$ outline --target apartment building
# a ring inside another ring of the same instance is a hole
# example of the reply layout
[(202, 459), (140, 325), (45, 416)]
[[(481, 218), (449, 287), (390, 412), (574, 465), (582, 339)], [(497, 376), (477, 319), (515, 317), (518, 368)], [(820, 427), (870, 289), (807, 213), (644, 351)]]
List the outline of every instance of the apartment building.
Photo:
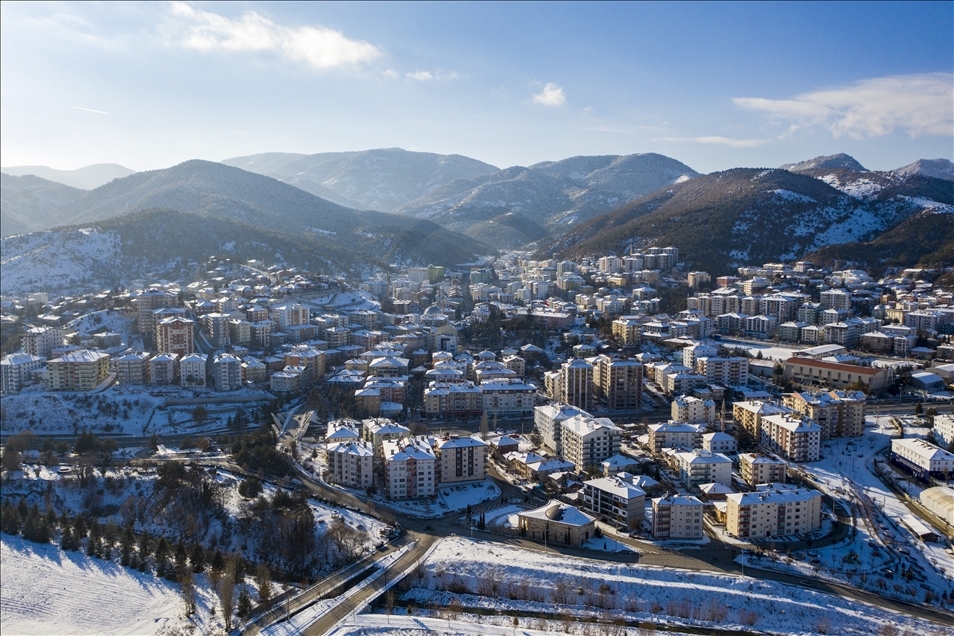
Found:
[(481, 382), (479, 389), (482, 395), (482, 409), (488, 416), (511, 417), (528, 417), (533, 414), (536, 391), (536, 387), (517, 379), (498, 379), (494, 380)]
[(212, 373), (215, 385), (216, 391), (229, 391), (241, 388), (242, 384), (242, 368), (240, 359), (230, 354), (220, 354), (215, 357), (212, 366)]
[(156, 325), (154, 313), (158, 309), (175, 307), (179, 304), (177, 295), (163, 290), (152, 289), (143, 292), (132, 301), (137, 310), (138, 326), (139, 332), (148, 340), (155, 338), (155, 329)]
[(702, 434), (702, 450), (708, 451), (713, 453), (730, 454), (736, 453), (737, 449), (737, 442), (735, 438), (727, 433), (719, 431), (713, 432)]
[(695, 371), (704, 376), (709, 384), (720, 384), (724, 386), (745, 386), (748, 381), (748, 359), (743, 357), (701, 357), (696, 359)]
[(715, 404), (713, 400), (706, 399), (702, 399), (692, 396), (680, 395), (674, 399), (671, 405), (671, 416), (672, 420), (678, 422), (712, 424), (715, 422)]
[(787, 473), (787, 463), (774, 458), (756, 453), (744, 453), (739, 455), (740, 473), (743, 481), (753, 487), (767, 483), (785, 483)]
[(464, 417), (477, 415), (482, 412), (484, 395), (481, 389), (469, 381), (459, 381), (457, 382), (430, 382), (428, 386), (424, 391), (424, 402), (425, 412), (428, 417)]
[(652, 499), (653, 517), (652, 521), (654, 538), (663, 540), (674, 539), (694, 540), (703, 538), (704, 534), (703, 513), (704, 503), (695, 496), (671, 495)]
[(178, 354), (165, 353), (167, 354), (158, 354), (149, 360), (149, 369), (150, 383), (154, 385), (167, 385), (178, 384), (180, 375), (180, 360)]
[(772, 415), (785, 414), (793, 412), (788, 407), (777, 405), (770, 402), (752, 400), (733, 403), (733, 418), (737, 426), (747, 430), (757, 441), (761, 438), (763, 418)]
[(109, 373), (109, 355), (104, 352), (81, 349), (66, 354), (47, 363), (49, 391), (91, 391), (106, 379)]
[(155, 340), (157, 350), (161, 353), (174, 353), (184, 357), (194, 352), (194, 321), (180, 317), (170, 317), (159, 320), (156, 326)]
[(367, 441), (370, 441), (375, 451), (379, 451), (385, 441), (399, 441), (409, 438), (411, 434), (410, 429), (394, 422), (386, 418), (370, 418), (362, 421), (362, 438)]
[(716, 483), (731, 487), (732, 460), (724, 455), (700, 449), (696, 449), (692, 451), (680, 452), (675, 454), (681, 480), (688, 488), (697, 487), (702, 484), (709, 483)]
[(813, 420), (789, 414), (779, 414), (763, 417), (762, 421), (760, 442), (761, 446), (793, 462), (806, 462), (817, 461), (820, 457), (821, 427)]
[(584, 509), (620, 528), (632, 529), (643, 519), (646, 493), (634, 483), (634, 476), (625, 472), (620, 472), (610, 476), (584, 481), (580, 500)]
[(462, 437), (450, 436), (438, 441), (436, 447), (437, 465), (438, 469), (437, 482), (442, 484), (483, 480), (486, 474), (486, 460), (488, 444), (476, 437)]
[(581, 415), (577, 415), (562, 422), (562, 454), (566, 460), (575, 464), (578, 469), (583, 469), (589, 466), (597, 466), (606, 459), (619, 453), (622, 439), (622, 430), (607, 418), (597, 418)]
[(328, 469), (331, 474), (333, 482), (347, 487), (365, 489), (373, 485), (373, 448), (370, 443), (358, 440), (352, 440), (332, 443), (327, 444), (327, 459)]
[(731, 493), (726, 496), (726, 533), (739, 538), (755, 538), (779, 536), (789, 536), (815, 531), (821, 527), (821, 493), (813, 490), (788, 487), (782, 484), (764, 484), (758, 491), (746, 493)]
[(575, 358), (563, 364), (559, 373), (559, 383), (556, 389), (558, 394), (552, 398), (563, 403), (583, 409), (589, 409), (592, 404), (593, 367), (583, 359)]
[(14, 394), (30, 383), (30, 375), (32, 371), (42, 368), (46, 358), (27, 353), (14, 353), (4, 356), (0, 361), (0, 388), (4, 395)]
[(380, 447), (383, 459), (385, 480), (385, 494), (391, 499), (407, 499), (433, 496), (436, 492), (437, 484), (436, 457), (427, 438), (406, 437), (399, 439), (382, 441)]
[(702, 442), (702, 437), (705, 427), (698, 424), (692, 424), (676, 421), (672, 421), (665, 423), (648, 425), (649, 446), (656, 455), (660, 454), (664, 448), (679, 448), (692, 449), (701, 448)]
[(601, 355), (596, 358), (593, 367), (593, 386), (596, 397), (605, 402), (607, 407), (611, 410), (635, 410), (641, 406), (642, 392), (643, 365), (633, 360), (623, 360), (605, 355)]
[(63, 329), (56, 327), (32, 327), (25, 330), (20, 337), (20, 345), (24, 353), (35, 356), (48, 359), (52, 357), (52, 353), (54, 349), (65, 344), (65, 333)]
[(149, 374), (150, 368), (149, 362), (150, 354), (143, 352), (130, 352), (120, 357), (113, 362), (117, 375), (117, 379), (120, 385), (143, 385), (151, 383)]
[(866, 395), (860, 391), (841, 391), (836, 390), (812, 394), (808, 392), (788, 393), (783, 396), (783, 402), (786, 407), (817, 422), (821, 428), (823, 440), (846, 436), (859, 436), (863, 434), (866, 408)]
[(641, 337), (641, 326), (642, 322), (636, 317), (632, 316), (623, 316), (613, 321), (612, 326), (612, 333), (615, 339), (621, 344), (625, 346), (638, 345)]
[(579, 415), (590, 417), (589, 413), (581, 409), (563, 404), (554, 404), (534, 407), (534, 424), (536, 429), (541, 435), (544, 446), (559, 455), (563, 453), (563, 440), (562, 423), (566, 420)]
[(208, 354), (194, 353), (183, 357), (179, 361), (179, 374), (181, 386), (189, 388), (203, 388), (207, 386), (208, 362)]

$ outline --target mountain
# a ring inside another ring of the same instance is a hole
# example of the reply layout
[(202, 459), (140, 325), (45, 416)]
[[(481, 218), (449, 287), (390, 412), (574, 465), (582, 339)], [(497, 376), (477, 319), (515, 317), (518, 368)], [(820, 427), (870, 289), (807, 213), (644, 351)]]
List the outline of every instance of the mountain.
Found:
[(559, 235), (581, 223), (642, 195), (698, 175), (695, 171), (678, 161), (658, 154), (648, 153), (639, 155), (575, 157), (556, 162), (546, 162), (527, 167), (516, 166), (472, 179), (461, 179), (447, 183), (395, 210), (399, 214), (430, 219), (449, 229), (488, 241), (499, 249), (520, 247), (549, 235)]
[(56, 209), (83, 194), (82, 190), (31, 175), (15, 176), (0, 172), (0, 236), (4, 237), (33, 231), (54, 225), (58, 222), (53, 214)]
[(73, 170), (60, 170), (44, 166), (19, 166), (3, 167), (2, 171), (13, 176), (33, 175), (51, 181), (75, 188), (90, 190), (98, 187), (114, 179), (125, 177), (136, 172), (117, 164), (109, 163), (105, 164), (96, 164)]
[(497, 171), (497, 167), (463, 156), (416, 152), (393, 148), (353, 152), (323, 153), (310, 155), (291, 153), (266, 153), (223, 160), (223, 164), (275, 178), (323, 198), (350, 207), (383, 211), (390, 211), (448, 182), (458, 179), (469, 179)]
[(918, 265), (927, 267), (942, 263), (954, 263), (954, 214), (924, 210), (907, 219), (868, 242), (855, 242), (828, 246), (806, 255), (805, 259), (820, 265), (861, 267), (876, 270), (888, 267), (913, 266)]
[(643, 197), (587, 222), (551, 244), (542, 247), (540, 252), (573, 255), (626, 252), (632, 245), (675, 245), (686, 260), (692, 260), (692, 267), (720, 274), (742, 264), (794, 260), (828, 245), (870, 240), (923, 211), (954, 215), (954, 184), (920, 175), (904, 176), (839, 169), (809, 169), (808, 174), (785, 170), (735, 169), (694, 178)]
[(924, 176), (932, 177), (945, 180), (954, 181), (954, 163), (946, 159), (921, 159), (893, 171), (895, 174), (904, 175), (918, 174)]
[(815, 169), (834, 168), (839, 168), (860, 171), (867, 171), (859, 162), (849, 155), (842, 153), (832, 155), (816, 157), (810, 160), (792, 164), (785, 164), (779, 167), (794, 172), (802, 172)]
[(424, 221), (387, 226), (377, 223), (364, 226), (356, 225), (350, 232), (338, 234), (306, 231), (282, 231), (264, 228), (230, 219), (166, 209), (151, 209), (79, 226), (65, 227), (0, 239), (1, 266), (0, 290), (4, 293), (23, 293), (32, 291), (71, 292), (121, 286), (135, 279), (162, 277), (173, 279), (190, 279), (197, 267), (211, 256), (242, 262), (255, 258), (273, 264), (287, 264), (321, 273), (333, 274), (362, 271), (371, 263), (382, 265), (392, 263), (424, 264), (432, 262), (452, 264), (475, 260), (489, 249), (485, 246)]

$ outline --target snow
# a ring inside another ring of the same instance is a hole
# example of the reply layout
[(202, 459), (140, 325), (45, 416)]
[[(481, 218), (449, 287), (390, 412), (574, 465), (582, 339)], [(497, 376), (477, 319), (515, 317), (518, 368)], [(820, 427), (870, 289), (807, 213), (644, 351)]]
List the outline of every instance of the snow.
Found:
[(436, 500), (427, 499), (415, 500), (391, 500), (379, 495), (373, 496), (373, 500), (377, 504), (416, 518), (427, 519), (442, 517), (449, 512), (464, 512), (469, 504), (473, 508), (487, 501), (495, 499), (500, 496), (500, 489), (490, 480), (475, 482), (470, 482), (459, 484), (444, 484), (438, 490)]
[[(75, 229), (38, 232), (0, 239), (0, 267), (4, 271), (0, 281), (0, 292), (6, 294), (19, 292), (64, 290), (73, 293), (79, 288), (100, 288), (96, 281), (106, 272), (114, 271), (121, 258), (121, 238), (117, 233), (88, 229)], [(55, 289), (50, 288), (50, 281), (55, 281), (59, 286)]]
[[(577, 617), (602, 615), (601, 604), (614, 617), (696, 627), (713, 626), (729, 630), (754, 628), (761, 631), (792, 633), (817, 633), (824, 628), (831, 634), (876, 634), (885, 624), (924, 631), (925, 621), (858, 602), (799, 587), (747, 577), (631, 564), (595, 561), (534, 551), (458, 537), (441, 540), (423, 566), (424, 574), (402, 598), (421, 607), (446, 607), (454, 597), (464, 606), (504, 612), (536, 612), (556, 614), (565, 608)], [(496, 582), (497, 592), (490, 591), (489, 583)], [(446, 592), (452, 586), (456, 593)]]
[(0, 543), (3, 567), (0, 571), (0, 584), (4, 593), (0, 596), (0, 629), (5, 635), (94, 634), (156, 634), (183, 621), (184, 606), (179, 593), (179, 586), (169, 582), (108, 561), (89, 557), (81, 552), (64, 552), (52, 544), (35, 544), (21, 538), (4, 534)]
[(777, 189), (770, 191), (779, 198), (786, 201), (792, 201), (802, 203), (817, 203), (817, 201), (805, 195), (783, 189)]

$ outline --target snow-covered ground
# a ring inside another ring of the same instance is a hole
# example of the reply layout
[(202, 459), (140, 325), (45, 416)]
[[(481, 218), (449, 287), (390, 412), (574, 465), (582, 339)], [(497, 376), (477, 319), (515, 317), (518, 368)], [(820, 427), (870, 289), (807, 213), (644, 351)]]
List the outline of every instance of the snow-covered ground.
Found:
[(534, 612), (550, 614), (556, 621), (563, 610), (576, 617), (608, 615), (632, 621), (652, 621), (658, 624), (745, 630), (793, 634), (827, 633), (867, 635), (879, 632), (885, 625), (927, 633), (935, 626), (909, 616), (819, 592), (746, 577), (628, 564), (609, 563), (543, 553), (456, 537), (442, 540), (424, 564), (422, 576), (413, 580), (401, 600), (421, 608), (436, 607), (447, 608), (455, 598), (464, 607), (508, 613)]
[[(98, 434), (129, 435), (141, 436), (153, 434), (198, 433), (205, 431), (225, 428), (228, 417), (241, 408), (248, 412), (256, 407), (256, 402), (244, 402), (239, 400), (259, 399), (263, 402), (274, 399), (269, 393), (247, 389), (226, 393), (204, 392), (198, 393), (177, 387), (148, 387), (115, 385), (99, 393), (92, 394), (82, 393), (48, 392), (35, 389), (3, 397), (3, 417), (0, 428), (5, 434), (28, 430), (38, 433), (58, 433), (77, 434), (87, 428)], [(197, 404), (182, 404), (165, 407), (167, 401), (236, 400), (235, 402), (207, 404), (207, 418), (201, 423), (195, 421), (192, 412)]]
[[(799, 551), (780, 559), (750, 557), (747, 564), (801, 573), (846, 583), (905, 600), (922, 601), (928, 589), (935, 595), (954, 591), (954, 559), (941, 544), (928, 544), (918, 539), (900, 524), (900, 518), (911, 512), (874, 473), (876, 460), (881, 470), (894, 477), (915, 498), (920, 491), (921, 486), (907, 481), (888, 464), (880, 453), (898, 433), (887, 415), (879, 418), (869, 416), (864, 436), (857, 438), (840, 438), (825, 442), (822, 460), (802, 466), (823, 491), (844, 502), (841, 507), (854, 510), (857, 532), (837, 544), (828, 547)], [(902, 571), (912, 569), (912, 579), (902, 578)]]
[(468, 505), (474, 508), (487, 501), (495, 499), (500, 496), (500, 490), (493, 481), (488, 480), (458, 484), (446, 484), (439, 487), (436, 501), (426, 500), (390, 500), (379, 494), (371, 498), (376, 504), (418, 518), (428, 519), (441, 517), (448, 513), (465, 511)]
[[(40, 545), (15, 536), (3, 534), (0, 549), (2, 564), (0, 571), (0, 630), (4, 635), (109, 634), (149, 635), (182, 628), (188, 624), (184, 616), (185, 608), (178, 585), (112, 562), (89, 557), (81, 552), (65, 552), (52, 544)], [(215, 602), (208, 587), (203, 587), (197, 577), (199, 602), (206, 606)]]

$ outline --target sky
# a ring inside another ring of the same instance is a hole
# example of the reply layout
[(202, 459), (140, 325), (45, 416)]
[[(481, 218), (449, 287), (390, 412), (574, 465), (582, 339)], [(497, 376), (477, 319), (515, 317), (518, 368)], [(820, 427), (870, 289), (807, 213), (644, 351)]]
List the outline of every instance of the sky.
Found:
[(954, 3), (520, 3), (5, 3), (0, 4), (0, 162), (5, 166), (42, 164), (66, 170), (111, 161), (135, 170), (158, 169), (194, 158), (216, 160), (265, 152), (315, 153), (391, 147), (472, 157), (502, 167), (594, 154), (662, 153), (705, 173), (737, 167), (772, 167), (825, 154), (849, 153), (870, 169), (892, 169), (922, 158), (954, 158)]

